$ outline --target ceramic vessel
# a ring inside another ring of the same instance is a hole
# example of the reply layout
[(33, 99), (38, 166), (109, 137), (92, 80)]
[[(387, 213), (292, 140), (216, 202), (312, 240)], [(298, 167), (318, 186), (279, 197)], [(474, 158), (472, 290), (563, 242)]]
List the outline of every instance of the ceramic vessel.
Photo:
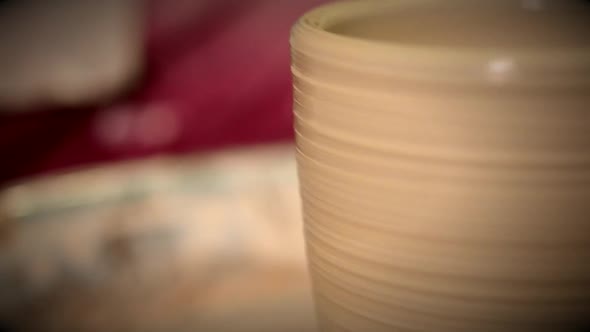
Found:
[(582, 329), (590, 311), (590, 39), (587, 32), (590, 4), (582, 1), (503, 1), (370, 0), (332, 3), (306, 14), (294, 27), (291, 40), (296, 140), (307, 249), (321, 331), (561, 331)]

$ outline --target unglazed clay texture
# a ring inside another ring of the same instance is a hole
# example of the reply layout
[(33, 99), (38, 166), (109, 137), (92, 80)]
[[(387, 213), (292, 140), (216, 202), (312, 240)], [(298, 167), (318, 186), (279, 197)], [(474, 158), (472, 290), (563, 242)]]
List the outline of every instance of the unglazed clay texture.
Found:
[(580, 331), (589, 328), (590, 314), (590, 39), (587, 28), (590, 5), (581, 1), (505, 1), (369, 0), (329, 4), (306, 14), (294, 27), (291, 40), (296, 140), (307, 249), (321, 331), (422, 331), (426, 332), (533, 331)]

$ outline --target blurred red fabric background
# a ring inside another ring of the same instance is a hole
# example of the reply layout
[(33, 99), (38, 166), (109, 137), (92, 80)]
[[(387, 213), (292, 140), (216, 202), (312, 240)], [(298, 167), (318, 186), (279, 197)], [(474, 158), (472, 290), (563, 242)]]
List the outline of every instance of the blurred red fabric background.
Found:
[(179, 154), (225, 147), (231, 145), (290, 140), (292, 136), (292, 100), (289, 64), (289, 29), (301, 14), (326, 0), (274, 0), (176, 1), (152, 0), (147, 2), (145, 53), (147, 64), (144, 76), (133, 89), (116, 100), (101, 105), (77, 109), (45, 110), (33, 113), (0, 115), (0, 153), (2, 157), (0, 182), (35, 174), (104, 162), (109, 162), (160, 154)]

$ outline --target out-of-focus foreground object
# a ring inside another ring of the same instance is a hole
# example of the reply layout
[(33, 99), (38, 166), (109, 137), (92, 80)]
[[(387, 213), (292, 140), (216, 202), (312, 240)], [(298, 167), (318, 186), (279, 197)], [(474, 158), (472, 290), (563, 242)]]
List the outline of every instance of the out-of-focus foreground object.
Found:
[(122, 93), (137, 76), (143, 63), (144, 26), (142, 1), (133, 0), (79, 1), (17, 1), (9, 0), (0, 3), (0, 110), (11, 111), (21, 111), (39, 107), (74, 107), (111, 99)]
[(314, 323), (301, 234), (301, 219), (292, 146), (272, 146), (195, 157), (160, 159), (99, 168), (27, 181), (4, 189), (0, 195), (0, 322), (8, 325), (10, 331), (128, 331), (209, 331), (213, 332), (314, 331)]
[(296, 134), (306, 236), (315, 299), (322, 331), (422, 331), (427, 332), (588, 331), (590, 316), (590, 92), (590, 3), (582, 1), (505, 1), (370, 0), (334, 3), (303, 16), (292, 34)]

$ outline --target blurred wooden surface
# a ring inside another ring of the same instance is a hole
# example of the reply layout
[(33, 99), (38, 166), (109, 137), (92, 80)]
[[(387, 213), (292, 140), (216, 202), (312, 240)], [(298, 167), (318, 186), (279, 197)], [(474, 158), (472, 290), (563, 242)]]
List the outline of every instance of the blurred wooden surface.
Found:
[(311, 331), (314, 323), (304, 254), (295, 165), (290, 146), (274, 146), (180, 159), (159, 159), (98, 168), (31, 180), (5, 188), (0, 194), (1, 227), (0, 248), (0, 319), (17, 331), (243, 331)]

